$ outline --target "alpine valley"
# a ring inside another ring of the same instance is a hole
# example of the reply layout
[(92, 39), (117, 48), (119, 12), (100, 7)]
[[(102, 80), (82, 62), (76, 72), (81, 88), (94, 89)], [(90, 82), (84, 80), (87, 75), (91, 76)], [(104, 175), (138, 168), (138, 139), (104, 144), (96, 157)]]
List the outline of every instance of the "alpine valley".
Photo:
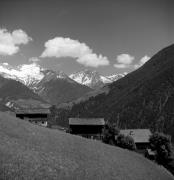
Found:
[[(27, 89), (27, 91), (38, 99), (45, 102), (45, 104), (39, 102), (33, 101), (33, 98), (28, 97), (30, 100), (29, 107), (36, 107), (36, 104), (41, 104), (41, 107), (51, 105), (58, 105), (62, 103), (66, 103), (71, 102), (77, 99), (86, 95), (87, 94), (99, 89), (105, 85), (113, 82), (124, 76), (124, 74), (117, 74), (109, 76), (103, 76), (99, 74), (99, 73), (95, 71), (85, 70), (72, 74), (68, 76), (64, 72), (60, 71), (55, 71), (42, 68), (37, 63), (27, 64), (21, 65), (17, 67), (13, 67), (6, 63), (2, 63), (0, 66), (0, 74), (3, 79), (9, 82), (9, 84), (13, 83), (14, 85), (15, 83)], [(5, 99), (4, 104), (10, 108), (18, 108), (16, 101), (19, 101), (20, 107), (28, 107), (27, 101), (20, 98), (20, 93), (18, 93), (19, 98), (16, 97), (16, 100), (10, 99), (8, 95), (4, 95)], [(2, 95), (5, 94), (6, 91), (2, 91)], [(17, 87), (17, 85), (14, 86)]]

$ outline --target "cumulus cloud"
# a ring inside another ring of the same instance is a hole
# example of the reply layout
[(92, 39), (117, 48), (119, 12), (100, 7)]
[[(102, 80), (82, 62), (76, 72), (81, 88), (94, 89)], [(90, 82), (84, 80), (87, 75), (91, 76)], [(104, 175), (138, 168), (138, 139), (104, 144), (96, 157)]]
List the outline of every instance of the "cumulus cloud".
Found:
[(128, 66), (124, 64), (120, 64), (116, 63), (115, 65), (114, 63), (114, 67), (121, 69), (126, 68)]
[(105, 58), (104, 56), (95, 54), (92, 49), (88, 47), (85, 43), (82, 43), (77, 40), (69, 39), (71, 38), (56, 37), (56, 38), (49, 40), (45, 43), (45, 49), (43, 53), (41, 55), (42, 58), (49, 57), (58, 57), (56, 58), (64, 57), (68, 57), (76, 59), (77, 62), (84, 65), (85, 66), (89, 66), (93, 67), (104, 66), (109, 65), (109, 61), (106, 56)]
[(12, 55), (18, 52), (19, 50), (19, 46), (22, 44), (26, 44), (30, 41), (33, 39), (27, 35), (27, 33), (20, 29), (16, 30), (15, 30), (12, 32), (10, 32), (6, 29), (0, 29), (0, 55)]
[(128, 73), (129, 72), (126, 72), (122, 73), (126, 76)]
[(41, 70), (41, 67), (37, 64), (34, 63), (30, 64), (24, 64), (17, 67), (17, 70), (20, 75), (25, 77), (27, 75), (32, 76), (30, 77), (43, 76), (43, 74), (41, 72), (42, 68)]
[(44, 52), (42, 53), (41, 57), (55, 57), (59, 58), (60, 57), (70, 57), (77, 58), (82, 56), (86, 54), (92, 53), (92, 50), (84, 43), (80, 43), (79, 41), (70, 39), (71, 38), (56, 37), (56, 38), (49, 40), (45, 43), (45, 48), (46, 48)]
[(87, 54), (78, 58), (77, 61), (78, 62), (81, 64), (83, 64), (85, 66), (89, 66), (93, 67), (104, 66), (109, 65), (109, 61), (108, 61), (107, 57), (102, 56), (101, 54), (97, 56), (97, 55), (93, 53), (91, 54)]
[(150, 57), (146, 55), (140, 59), (140, 63), (143, 64), (147, 62), (150, 58)]
[(136, 69), (140, 67), (147, 62), (150, 58), (149, 56), (145, 55), (146, 56), (142, 57), (138, 63), (134, 65), (135, 70)]
[(113, 67), (120, 68), (127, 68), (131, 66), (133, 61), (135, 58), (132, 56), (128, 54), (122, 54), (118, 55), (116, 59), (117, 63), (113, 65), (115, 66)]
[(31, 57), (30, 59), (29, 57), (29, 62), (31, 62), (35, 63), (40, 61), (40, 59), (36, 57)]
[(117, 56), (117, 62), (121, 64), (125, 64), (128, 65), (132, 63), (134, 59), (134, 57), (128, 54), (121, 54)]
[(8, 66), (9, 64), (6, 62), (2, 63), (4, 66)]

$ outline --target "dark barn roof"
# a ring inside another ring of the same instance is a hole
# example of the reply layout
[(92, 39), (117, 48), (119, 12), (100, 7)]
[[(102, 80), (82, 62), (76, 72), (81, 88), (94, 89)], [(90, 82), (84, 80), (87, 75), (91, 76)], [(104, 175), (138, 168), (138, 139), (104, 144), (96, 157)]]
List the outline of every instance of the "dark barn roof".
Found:
[(135, 143), (149, 143), (149, 138), (152, 134), (150, 130), (148, 129), (127, 129), (123, 130), (120, 130), (120, 134), (123, 134), (127, 136), (127, 135), (131, 136), (134, 140)]
[(69, 125), (105, 125), (105, 123), (104, 118), (69, 118)]
[(50, 110), (45, 108), (40, 109), (42, 108), (36, 108), (34, 109), (22, 109), (16, 110), (16, 114), (50, 114)]

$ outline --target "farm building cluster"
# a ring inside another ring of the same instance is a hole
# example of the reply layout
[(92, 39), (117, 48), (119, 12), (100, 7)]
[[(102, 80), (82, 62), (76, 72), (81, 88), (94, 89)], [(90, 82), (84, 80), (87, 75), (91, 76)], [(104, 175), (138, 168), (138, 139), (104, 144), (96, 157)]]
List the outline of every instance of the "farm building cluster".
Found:
[[(93, 139), (101, 140), (102, 138), (102, 133), (103, 129), (105, 126), (105, 122), (104, 118), (69, 118), (69, 130), (71, 134), (78, 135), (88, 138)], [(48, 126), (48, 119), (50, 114), (50, 110), (45, 108), (43, 109), (21, 109), (16, 111), (16, 117), (20, 118), (21, 119), (26, 120), (32, 123), (46, 127)], [(131, 136), (133, 139), (136, 145), (137, 149), (142, 150), (148, 149), (150, 145), (149, 142), (149, 138), (152, 134), (150, 130), (148, 129), (121, 129), (119, 134), (122, 134), (126, 136)]]

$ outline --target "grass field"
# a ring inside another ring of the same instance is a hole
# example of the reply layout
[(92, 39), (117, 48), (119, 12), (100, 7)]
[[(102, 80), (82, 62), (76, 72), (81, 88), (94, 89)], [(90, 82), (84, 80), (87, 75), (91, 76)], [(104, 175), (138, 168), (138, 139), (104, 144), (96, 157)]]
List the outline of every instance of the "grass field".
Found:
[(51, 180), (57, 179), (58, 180), (87, 180), (85, 179), (94, 180), (104, 180), (102, 179), (111, 180), (169, 180), (174, 179), (172, 175), (168, 171), (152, 162), (133, 152), (110, 146), (97, 141), (90, 140), (79, 137), (73, 136), (57, 130), (53, 130), (37, 126), (5, 114), (6, 113), (0, 113), (0, 179), (6, 179), (19, 180), (23, 179), (42, 180), (46, 179)]

